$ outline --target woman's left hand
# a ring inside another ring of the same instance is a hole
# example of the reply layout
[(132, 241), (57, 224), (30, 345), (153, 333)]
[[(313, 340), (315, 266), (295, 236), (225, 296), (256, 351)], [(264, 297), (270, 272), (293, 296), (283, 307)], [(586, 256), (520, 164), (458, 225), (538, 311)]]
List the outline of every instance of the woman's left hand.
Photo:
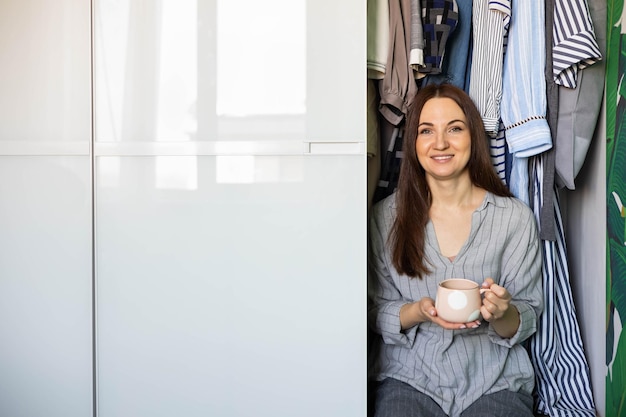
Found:
[(483, 302), (480, 310), (483, 319), (489, 322), (493, 322), (504, 317), (509, 308), (512, 297), (507, 289), (494, 283), (493, 278), (486, 278), (482, 285), (482, 289), (488, 289), (484, 294)]

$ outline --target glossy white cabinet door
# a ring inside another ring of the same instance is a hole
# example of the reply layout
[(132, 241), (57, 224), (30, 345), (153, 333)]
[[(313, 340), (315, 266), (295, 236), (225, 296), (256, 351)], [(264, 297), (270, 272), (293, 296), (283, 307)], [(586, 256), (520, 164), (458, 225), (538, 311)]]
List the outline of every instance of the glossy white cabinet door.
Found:
[(83, 417), (92, 415), (92, 332), (91, 193), (89, 157), (31, 156), (0, 156), (0, 406), (0, 416), (12, 416)]
[(354, 417), (366, 415), (366, 323), (365, 70), (365, 0), (300, 0), (240, 1), (224, 0), (94, 0), (95, 126), (97, 334), (97, 407), (100, 416), (321, 416)]
[(93, 414), (92, 273), (92, 209), (90, 141), (91, 137), (91, 99), (90, 2), (83, 0), (1, 0), (0, 5), (0, 56), (2, 60), (0, 83), (0, 242), (0, 416), (86, 417)]
[(97, 261), (98, 405), (100, 416), (242, 416), (365, 417), (366, 351), (366, 261), (364, 159), (360, 156), (159, 156), (155, 157), (99, 157), (97, 163)]
[(366, 19), (366, 1), (362, 0), (265, 0), (205, 0), (94, 0), (95, 34), (96, 141), (101, 143), (250, 141), (257, 142), (365, 142)]
[(313, 141), (364, 141), (366, 134), (366, 64), (366, 0), (308, 0), (307, 7), (307, 139)]
[(306, 132), (306, 73), (307, 33), (305, 0), (240, 1), (222, 0), (203, 1), (189, 0), (95, 0), (95, 47), (96, 101), (96, 140), (102, 142), (254, 140), (304, 140)]
[(90, 2), (83, 0), (57, 0), (50, 2), (39, 0), (1, 0), (0, 5), (0, 55), (2, 62), (0, 87), (0, 153), (7, 151), (20, 154), (41, 153), (40, 149), (32, 147), (40, 143), (44, 151), (67, 152), (68, 148), (73, 155), (80, 149), (83, 153), (90, 151), (88, 146), (91, 136), (91, 47)]

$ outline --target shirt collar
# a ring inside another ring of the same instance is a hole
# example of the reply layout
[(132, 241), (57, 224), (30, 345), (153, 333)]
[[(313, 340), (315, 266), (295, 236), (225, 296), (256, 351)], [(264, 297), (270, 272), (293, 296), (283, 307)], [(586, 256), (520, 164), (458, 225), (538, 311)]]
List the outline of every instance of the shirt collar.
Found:
[(479, 210), (482, 210), (486, 208), (488, 204), (492, 204), (497, 207), (506, 207), (505, 201), (503, 197), (499, 197), (492, 193), (488, 191), (487, 191), (484, 199)]

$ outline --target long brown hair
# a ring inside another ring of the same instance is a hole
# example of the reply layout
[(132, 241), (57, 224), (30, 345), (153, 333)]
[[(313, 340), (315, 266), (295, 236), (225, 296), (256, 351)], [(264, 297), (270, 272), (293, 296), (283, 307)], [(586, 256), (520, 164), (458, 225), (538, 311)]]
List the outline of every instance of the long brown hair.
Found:
[(413, 277), (421, 277), (429, 272), (425, 255), (425, 244), (426, 226), (429, 220), (429, 209), (431, 204), (429, 188), (426, 179), (425, 171), (419, 163), (416, 151), (416, 143), (421, 112), (426, 102), (433, 98), (450, 98), (460, 106), (466, 117), (471, 139), (471, 147), (468, 167), (471, 183), (499, 196), (513, 196), (496, 173), (491, 162), (488, 140), (480, 113), (472, 100), (462, 89), (449, 84), (423, 86), (414, 98), (407, 115), (403, 146), (403, 155), (396, 194), (397, 214), (389, 236), (392, 250), (392, 262), (398, 273)]

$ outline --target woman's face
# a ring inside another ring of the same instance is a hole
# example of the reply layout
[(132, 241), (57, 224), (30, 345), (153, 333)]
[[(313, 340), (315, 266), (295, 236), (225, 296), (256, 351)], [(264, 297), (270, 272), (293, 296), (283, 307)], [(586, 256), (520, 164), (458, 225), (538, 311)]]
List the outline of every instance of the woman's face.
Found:
[(427, 177), (438, 180), (443, 180), (457, 178), (463, 175), (467, 175), (467, 165), (470, 157), (471, 145), (470, 131), (465, 114), (455, 101), (449, 98), (432, 98), (426, 102), (420, 115), (417, 138), (415, 143), (417, 156), (420, 164), (425, 170)]

